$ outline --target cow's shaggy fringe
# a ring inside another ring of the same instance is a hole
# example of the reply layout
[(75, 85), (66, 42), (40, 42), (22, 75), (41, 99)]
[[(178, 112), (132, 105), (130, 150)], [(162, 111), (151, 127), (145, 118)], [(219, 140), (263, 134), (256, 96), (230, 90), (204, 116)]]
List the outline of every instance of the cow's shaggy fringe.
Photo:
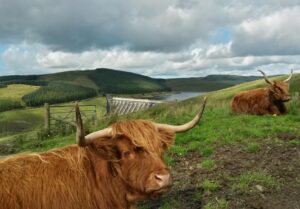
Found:
[(115, 138), (122, 134), (131, 139), (134, 145), (138, 147), (142, 147), (151, 152), (158, 153), (156, 152), (163, 153), (163, 148), (165, 149), (171, 146), (174, 141), (175, 134), (174, 131), (165, 129), (161, 130), (157, 130), (157, 129), (153, 123), (146, 120), (134, 120), (132, 121), (119, 122), (112, 125), (112, 132), (113, 138)]
[(133, 208), (126, 198), (128, 188), (120, 176), (112, 174), (111, 163), (107, 157), (109, 150), (107, 147), (117, 140), (117, 135), (122, 134), (129, 138), (136, 146), (140, 146), (151, 152), (158, 154), (162, 154), (163, 150), (162, 145), (166, 148), (172, 144), (175, 135), (172, 131), (166, 130), (157, 130), (152, 122), (139, 120), (140, 121), (122, 122), (112, 125), (113, 137), (98, 139), (92, 144), (86, 147), (81, 147), (74, 145), (38, 154), (21, 154), (6, 158), (0, 162), (0, 209), (83, 209), (124, 209)]

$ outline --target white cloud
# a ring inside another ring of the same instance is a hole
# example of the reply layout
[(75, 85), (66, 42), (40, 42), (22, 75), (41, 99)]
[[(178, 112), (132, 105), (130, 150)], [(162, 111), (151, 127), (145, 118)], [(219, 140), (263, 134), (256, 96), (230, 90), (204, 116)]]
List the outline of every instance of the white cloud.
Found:
[(300, 32), (300, 6), (290, 8), (286, 8), (279, 11), (276, 11), (268, 15), (255, 19), (246, 20), (237, 26), (234, 36), (233, 48), (233, 52), (237, 55), (289, 55), (300, 54), (300, 48), (298, 47), (300, 44), (300, 36), (298, 35)]
[(40, 56), (46, 52), (46, 50), (43, 46), (35, 44), (29, 44), (25, 42), (17, 45), (12, 45), (7, 48), (0, 56), (3, 65), (5, 70), (5, 75), (26, 74), (36, 74), (49, 73), (53, 71), (51, 69), (43, 68), (37, 61), (37, 57)]
[(4, 50), (0, 51), (0, 66), (5, 70), (1, 74), (37, 74), (80, 69), (109, 68), (129, 71), (155, 77), (203, 76), (209, 74), (228, 74), (232, 73), (246, 75), (257, 74), (256, 69), (264, 69), (270, 74), (287, 73), (291, 68), (300, 69), (300, 35), (300, 0), (247, 0), (243, 1), (231, 0), (226, 1), (214, 0), (210, 1), (198, 0), (160, 0), (146, 1), (132, 0), (126, 1), (92, 0), (88, 3), (76, 0), (63, 0), (58, 3), (50, 0), (41, 1), (35, 0), (0, 0), (0, 49), (2, 44), (9, 46)]

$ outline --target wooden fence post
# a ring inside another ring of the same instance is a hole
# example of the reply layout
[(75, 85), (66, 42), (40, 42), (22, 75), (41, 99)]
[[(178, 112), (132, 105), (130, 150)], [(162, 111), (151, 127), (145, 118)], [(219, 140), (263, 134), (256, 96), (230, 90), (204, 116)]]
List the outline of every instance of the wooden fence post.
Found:
[(50, 107), (49, 103), (45, 103), (44, 106), (44, 117), (45, 125), (45, 129), (48, 134), (50, 133)]
[(106, 115), (105, 113), (106, 116), (110, 115), (111, 111), (110, 97), (106, 94), (105, 96), (106, 98)]

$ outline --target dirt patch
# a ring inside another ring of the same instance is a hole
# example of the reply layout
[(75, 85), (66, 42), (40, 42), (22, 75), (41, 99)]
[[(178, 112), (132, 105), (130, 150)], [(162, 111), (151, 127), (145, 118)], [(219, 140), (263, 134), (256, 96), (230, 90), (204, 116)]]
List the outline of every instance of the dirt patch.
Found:
[[(208, 204), (215, 205), (211, 208), (250, 209), (300, 209), (300, 144), (289, 144), (286, 140), (294, 140), (294, 137), (285, 135), (281, 137), (282, 143), (275, 144), (265, 139), (261, 139), (261, 143), (259, 142), (261, 149), (254, 153), (247, 152), (244, 147), (238, 145), (222, 147), (216, 150), (215, 154), (208, 158), (203, 157), (197, 152), (189, 152), (185, 157), (175, 157), (175, 162), (172, 168), (173, 182), (173, 186), (169, 193), (156, 200), (145, 202), (140, 205), (140, 208), (159, 209), (159, 208), (182, 209), (201, 209)], [(233, 189), (233, 185), (239, 181), (241, 175), (251, 172), (256, 172), (266, 174), (274, 180), (274, 185), (270, 186), (264, 186), (263, 183), (257, 182), (250, 183), (246, 189)], [(203, 183), (204, 179), (219, 183), (218, 189), (211, 191), (203, 188)], [(206, 170), (201, 167), (201, 162), (205, 159), (212, 159), (215, 163), (215, 167), (211, 170)], [(219, 204), (218, 200), (223, 200), (223, 205)]]

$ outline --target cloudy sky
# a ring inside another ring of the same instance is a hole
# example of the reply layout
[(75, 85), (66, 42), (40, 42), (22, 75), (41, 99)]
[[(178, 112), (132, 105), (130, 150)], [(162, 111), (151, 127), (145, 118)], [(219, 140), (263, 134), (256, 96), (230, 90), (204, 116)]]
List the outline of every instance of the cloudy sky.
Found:
[(0, 75), (29, 74), (40, 74), (82, 69), (109, 68), (133, 72), (154, 77), (181, 77), (204, 76), (210, 74), (224, 74), (259, 75), (256, 69), (261, 69), (270, 74), (281, 74), (288, 73), (292, 68), (299, 72), (300, 66), (300, 0), (208, 0), (79, 0), (0, 0)]

